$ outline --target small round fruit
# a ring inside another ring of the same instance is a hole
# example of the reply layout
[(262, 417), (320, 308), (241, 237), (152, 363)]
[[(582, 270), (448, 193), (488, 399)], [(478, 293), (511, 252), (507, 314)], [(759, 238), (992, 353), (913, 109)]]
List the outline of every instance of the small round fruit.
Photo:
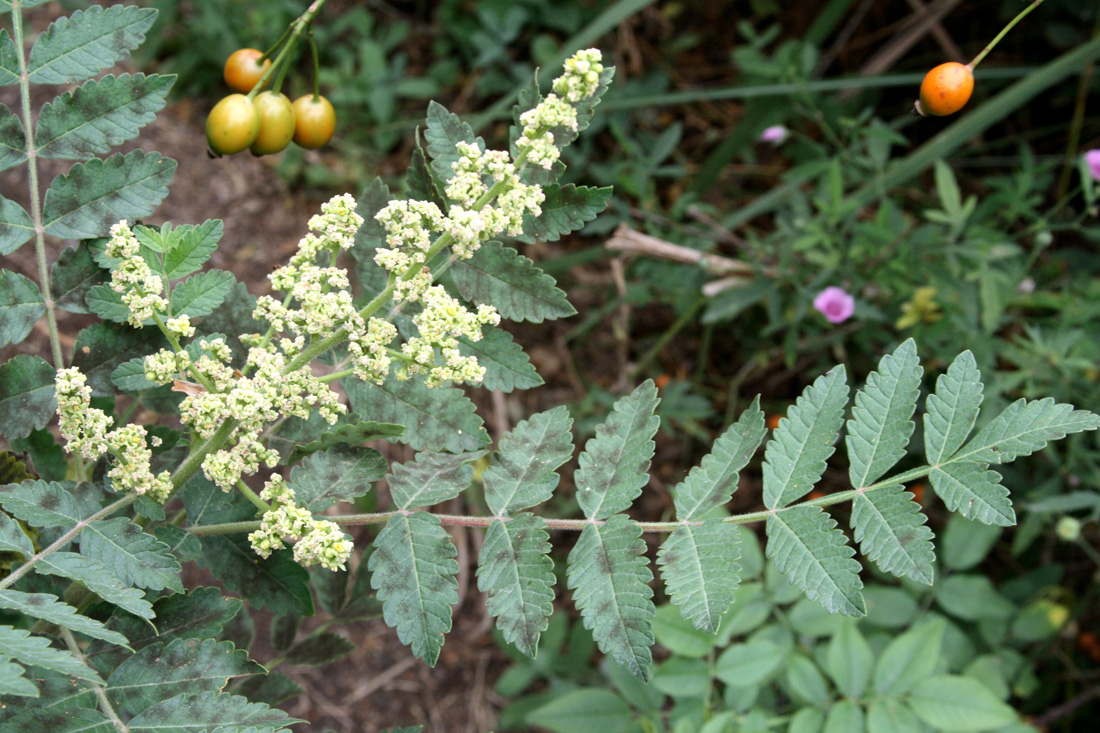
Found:
[(248, 48), (242, 48), (232, 53), (225, 63), (223, 72), (224, 78), (229, 87), (239, 92), (246, 93), (251, 92), (271, 63), (270, 59), (265, 59), (261, 62), (262, 52), (256, 49)]
[(923, 79), (920, 90), (919, 110), (922, 114), (941, 116), (953, 114), (962, 108), (970, 98), (974, 84), (973, 74), (969, 66), (956, 62), (948, 62), (933, 68)]
[(206, 122), (207, 140), (212, 151), (218, 155), (234, 154), (242, 151), (252, 145), (260, 131), (260, 116), (252, 100), (242, 94), (232, 94), (219, 101), (211, 111)]
[(333, 134), (336, 122), (335, 112), (331, 103), (323, 96), (304, 95), (294, 101), (293, 106), (296, 118), (296, 126), (294, 136), (294, 142), (304, 148), (313, 149), (321, 147), (329, 141)]
[(286, 148), (294, 137), (296, 125), (295, 113), (291, 102), (285, 95), (267, 90), (256, 96), (254, 102), (260, 121), (259, 133), (250, 148), (254, 154), (261, 155), (277, 153)]

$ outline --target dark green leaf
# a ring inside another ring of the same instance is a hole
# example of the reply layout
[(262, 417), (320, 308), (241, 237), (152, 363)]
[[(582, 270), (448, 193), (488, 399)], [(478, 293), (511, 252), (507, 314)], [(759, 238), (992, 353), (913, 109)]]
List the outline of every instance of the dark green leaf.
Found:
[(701, 630), (716, 633), (721, 619), (733, 602), (735, 593), (740, 582), (740, 534), (734, 526), (719, 519), (710, 519), (699, 525), (685, 523), (677, 527), (662, 544), (658, 553), (658, 562), (669, 595), (684, 617)]
[(28, 631), (5, 625), (0, 627), (0, 658), (12, 658), (24, 665), (39, 667), (52, 670), (64, 675), (100, 684), (104, 682), (96, 672), (78, 660), (71, 651), (58, 649), (51, 646), (48, 638), (37, 636), (31, 636)]
[(0, 196), (0, 255), (6, 255), (12, 253), (34, 235), (34, 224), (28, 213), (17, 203)]
[(33, 281), (19, 274), (5, 269), (0, 271), (0, 347), (19, 343), (25, 339), (37, 321), (46, 312), (45, 303), (37, 286)]
[[(293, 464), (319, 451), (323, 451), (338, 446), (357, 446), (370, 440), (397, 438), (403, 433), (405, 426), (389, 423), (354, 421), (328, 428), (320, 434), (318, 439), (292, 446), (286, 464)], [(297, 418), (300, 424), (307, 422)], [(271, 447), (276, 447), (273, 443)]]
[(63, 310), (75, 313), (91, 313), (85, 302), (85, 298), (92, 287), (110, 282), (110, 272), (97, 264), (93, 258), (91, 249), (86, 242), (80, 242), (77, 247), (66, 248), (51, 268), (50, 275), (51, 288), (54, 292), (56, 305)]
[(437, 517), (424, 512), (409, 514), (395, 514), (375, 539), (368, 567), (371, 572), (371, 583), (383, 605), (383, 617), (388, 626), (396, 629), (399, 639), (411, 648), (412, 653), (432, 667), (436, 663), (446, 634), (451, 628), (452, 607), (458, 602), (457, 586), (458, 563), (455, 559), (457, 551)]
[(166, 97), (175, 80), (175, 76), (124, 74), (118, 77), (110, 75), (98, 80), (89, 81), (71, 92), (66, 92), (42, 107), (36, 127), (35, 140), (40, 157), (83, 160), (108, 153), (111, 148), (137, 136), (142, 127), (152, 121), (164, 106)]
[(364, 190), (357, 202), (357, 213), (364, 218), (364, 222), (358, 231), (350, 253), (356, 264), (354, 269), (364, 298), (372, 298), (385, 289), (388, 281), (388, 272), (373, 261), (377, 248), (387, 246), (384, 228), (374, 216), (389, 203), (391, 196), (389, 189), (380, 178), (375, 178)]
[(486, 608), (497, 621), (497, 625), (506, 641), (513, 644), (523, 653), (533, 659), (537, 652), (540, 634), (547, 628), (548, 620), (553, 610), (553, 585), (555, 581), (545, 520), (531, 513), (523, 513), (506, 522), (494, 520), (486, 533), (480, 554), (477, 571), (478, 589), (487, 594)]
[(457, 143), (476, 143), (480, 150), (485, 150), (484, 140), (474, 135), (472, 128), (458, 117), (433, 100), (429, 105), (427, 113), (427, 126), (424, 133), (432, 168), (440, 179), (446, 183), (455, 176), (453, 165), (460, 158), (456, 147)]
[(172, 291), (171, 302), (172, 313), (176, 316), (187, 315), (193, 318), (205, 316), (215, 311), (224, 301), (237, 281), (231, 273), (219, 270), (211, 270), (193, 275), (176, 286)]
[(538, 241), (557, 241), (564, 235), (579, 229), (598, 215), (605, 209), (613, 191), (612, 187), (594, 188), (567, 184), (563, 186), (552, 184), (543, 188), (546, 198), (541, 206), (542, 214), (537, 218), (528, 213), (524, 213), (523, 234), (516, 239), (529, 244)]
[(31, 540), (16, 520), (10, 517), (6, 513), (0, 512), (0, 552), (9, 553), (15, 553), (21, 556), (24, 560), (34, 555), (35, 551)]
[(549, 499), (560, 480), (556, 470), (573, 456), (572, 419), (563, 405), (551, 410), (537, 414), (521, 422), (499, 440), (499, 453), (495, 456), (493, 464), (482, 473), (486, 502), (495, 515), (502, 516), (535, 506)]
[(119, 633), (109, 630), (100, 622), (79, 614), (76, 609), (62, 602), (55, 596), (42, 593), (26, 593), (9, 589), (0, 590), (0, 608), (21, 613), (36, 619), (40, 619), (88, 636), (122, 646), (127, 646), (127, 639)]
[(154, 613), (151, 604), (144, 599), (144, 594), (140, 589), (124, 583), (99, 560), (70, 552), (53, 552), (39, 559), (35, 569), (38, 573), (62, 576), (80, 583), (104, 600), (114, 604), (135, 615), (152, 620)]
[(483, 388), (509, 393), (516, 389), (529, 389), (544, 384), (520, 345), (514, 342), (511, 334), (500, 328), (493, 328), (488, 330), (480, 341), (472, 342), (466, 337), (459, 338), (459, 351), (465, 356), (475, 356), (481, 366), (487, 368), (482, 383)]
[[(118, 323), (127, 323), (130, 316), (130, 308), (123, 302), (121, 294), (113, 290), (109, 284), (105, 283), (90, 287), (85, 298), (85, 304), (89, 310), (103, 320)], [(142, 322), (142, 326), (151, 326), (154, 322), (152, 318), (147, 318)]]
[(19, 354), (0, 365), (0, 435), (9, 439), (26, 437), (34, 430), (42, 429), (52, 420), (56, 407), (56, 401), (54, 381), (55, 375), (54, 368), (41, 357)]
[(172, 228), (167, 238), (167, 245), (164, 255), (164, 272), (167, 280), (176, 280), (197, 271), (210, 257), (215, 250), (223, 234), (223, 222), (219, 220), (208, 220), (200, 225), (183, 225)]
[[(67, 471), (67, 459), (64, 449), (59, 445), (50, 431), (46, 429), (33, 431), (28, 437), (9, 441), (13, 450), (23, 451), (28, 455), (33, 466), (33, 473), (48, 481), (63, 481)], [(5, 479), (3, 470), (0, 468), (0, 483), (7, 481), (20, 481), (24, 479)]]
[(128, 57), (130, 51), (142, 43), (157, 14), (154, 9), (117, 5), (109, 8), (94, 6), (57, 19), (39, 36), (30, 52), (28, 70), (31, 83), (58, 84), (84, 80)]
[(168, 193), (167, 185), (175, 172), (177, 163), (158, 154), (135, 150), (127, 154), (117, 154), (105, 160), (96, 159), (74, 165), (68, 173), (54, 179), (45, 195), (43, 221), (47, 233), (62, 240), (101, 236), (120, 220), (131, 220), (150, 215)]
[(237, 282), (233, 287), (219, 309), (204, 318), (196, 327), (196, 339), (214, 334), (227, 334), (226, 342), (232, 350), (234, 359), (233, 364), (239, 366), (243, 365), (248, 349), (240, 342), (240, 334), (261, 334), (267, 331), (267, 322), (256, 319), (253, 315), (257, 299), (249, 293), (245, 283)]
[(420, 142), (418, 133), (417, 143), (412, 152), (410, 165), (406, 177), (406, 185), (408, 196), (413, 199), (435, 203), (442, 210), (446, 210), (446, 201), (441, 193)]
[(24, 697), (39, 697), (39, 692), (33, 683), (24, 676), (26, 669), (0, 656), (0, 695)]
[(118, 366), (111, 374), (111, 380), (121, 392), (130, 393), (153, 389), (160, 386), (146, 379), (144, 372), (144, 357), (136, 357)]
[(337, 660), (356, 650), (356, 645), (345, 638), (329, 632), (309, 636), (291, 648), (287, 653), (285, 659), (286, 663), (292, 666), (321, 666)]
[(531, 260), (519, 254), (516, 250), (492, 241), (483, 245), (469, 260), (456, 260), (451, 267), (451, 275), (462, 297), (467, 300), (495, 305), (503, 318), (519, 321), (523, 320), (539, 323), (573, 315), (577, 312), (566, 299), (566, 294), (556, 287), (554, 279), (533, 264)]
[(166, 545), (144, 531), (124, 516), (110, 519), (94, 521), (85, 526), (80, 535), (81, 553), (104, 563), (110, 571), (126, 584), (156, 590), (167, 588), (177, 592), (183, 592), (183, 585), (179, 575), (181, 567)]
[(206, 692), (198, 694), (181, 694), (147, 708), (128, 723), (130, 733), (180, 733), (184, 731), (216, 731), (223, 733), (290, 733), (288, 726), (302, 721), (289, 717), (284, 711), (259, 703), (250, 703), (246, 697), (214, 692)]
[(197, 561), (201, 553), (201, 544), (197, 537), (182, 528), (173, 525), (159, 526), (154, 530), (154, 534), (160, 541), (165, 543), (181, 563)]
[(865, 555), (878, 564), (883, 571), (929, 585), (933, 582), (935, 555), (932, 543), (933, 533), (925, 524), (927, 519), (911, 494), (900, 485), (893, 485), (858, 494), (853, 500), (851, 519), (854, 538)]
[[(0, 172), (26, 161), (26, 144), (25, 133), (20, 119), (4, 105), (0, 103)], [(0, 44), (5, 40), (9, 40), (6, 31), (0, 29)], [(0, 76), (4, 72), (0, 70)]]
[(387, 462), (377, 450), (361, 447), (336, 446), (327, 450), (310, 455), (303, 463), (292, 470), (289, 482), (295, 493), (295, 500), (299, 505), (308, 507), (311, 512), (320, 512), (339, 501), (350, 501), (367, 493), (373, 484), (386, 474)]
[(234, 689), (234, 693), (247, 697), (250, 701), (274, 706), (288, 698), (295, 697), (303, 692), (302, 688), (288, 676), (278, 672), (272, 672), (265, 675), (257, 675), (250, 677)]
[(420, 506), (431, 506), (454, 498), (471, 484), (474, 469), (469, 464), (484, 455), (484, 451), (454, 454), (423, 451), (418, 453), (414, 461), (393, 465), (388, 480), (392, 499), (400, 509), (407, 510)]
[(342, 382), (354, 413), (366, 415), (377, 421), (404, 425), (406, 429), (398, 439), (416, 450), (433, 449), (453, 452), (477, 450), (490, 441), (474, 405), (456, 388), (428, 388), (419, 380), (401, 381), (391, 377), (382, 386), (351, 378)]
[(59, 527), (71, 527), (91, 515), (90, 511), (76, 500), (68, 490), (74, 486), (70, 481), (67, 484), (39, 480), (0, 486), (0, 503), (8, 512), (34, 526), (42, 528)]
[(864, 615), (866, 611), (861, 593), (862, 585), (859, 575), (861, 568), (859, 562), (853, 559), (854, 551), (847, 543), (843, 532), (837, 528), (835, 520), (818, 506), (798, 506), (769, 514), (766, 525), (768, 539), (766, 554), (788, 578), (792, 584), (803, 590), (811, 600), (816, 600), (831, 613), (842, 613), (846, 615)]
[(596, 436), (588, 441), (578, 460), (579, 467), (574, 476), (579, 504), (589, 519), (604, 519), (613, 514), (625, 511), (649, 481), (649, 468), (655, 446), (652, 439), (661, 420), (653, 413), (659, 401), (653, 380), (646, 380), (630, 394), (616, 401), (609, 416), (596, 430)]
[[(0, 87), (19, 83), (19, 68), (17, 50), (13, 40), (6, 29), (0, 29)], [(10, 12), (10, 0), (0, 0), (0, 13)], [(20, 3), (24, 8), (39, 4), (45, 0), (33, 0), (29, 3)]]
[(117, 394), (118, 390), (111, 378), (117, 367), (133, 358), (143, 356), (170, 345), (158, 329), (134, 329), (125, 324), (101, 323), (93, 324), (78, 333), (74, 350), (73, 363), (87, 378), (87, 384), (92, 388), (94, 396), (111, 396)]

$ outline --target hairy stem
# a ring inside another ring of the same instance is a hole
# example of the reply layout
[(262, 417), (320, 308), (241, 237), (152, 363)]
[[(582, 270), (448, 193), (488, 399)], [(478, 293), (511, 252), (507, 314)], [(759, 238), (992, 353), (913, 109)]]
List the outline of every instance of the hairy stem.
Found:
[[(120, 733), (127, 733), (130, 729), (121, 719), (107, 696), (103, 687), (95, 683), (89, 683), (96, 696), (100, 710), (109, 718), (111, 722)], [(71, 652), (83, 663), (89, 667), (93, 666), (88, 663), (72, 631), (62, 627), (60, 631), (60, 635)]]

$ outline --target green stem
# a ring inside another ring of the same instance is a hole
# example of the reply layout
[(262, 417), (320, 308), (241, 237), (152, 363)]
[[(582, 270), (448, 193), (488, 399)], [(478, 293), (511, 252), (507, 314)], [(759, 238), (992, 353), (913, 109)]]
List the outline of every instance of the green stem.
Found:
[[(93, 682), (89, 684), (96, 696), (100, 710), (105, 714), (119, 733), (127, 733), (130, 729), (119, 716), (101, 685)], [(80, 662), (94, 669), (93, 665), (87, 661), (81, 648), (72, 631), (62, 627), (59, 634), (68, 648), (77, 658)]]
[(221, 448), (238, 425), (238, 420), (228, 420), (215, 433), (196, 448), (193, 448), (191, 452), (171, 477), (174, 491), (178, 489), (190, 479), (201, 467), (202, 462), (208, 454)]
[[(268, 67), (247, 96), (251, 100), (262, 90), (273, 73), (279, 72), (272, 90), (278, 92), (286, 73), (289, 63), (288, 55), (293, 51), (302, 33), (306, 30), (321, 7), (325, 4), (326, 0), (314, 0), (304, 13), (293, 21), (291, 26), (272, 50), (282, 44), (270, 67)], [(264, 55), (265, 59), (271, 52)]]
[(261, 511), (266, 513), (272, 509), (271, 505), (266, 502), (246, 485), (242, 480), (238, 480), (237, 487), (245, 497), (257, 507)]
[(1045, 0), (1033, 0), (1033, 2), (1004, 27), (1001, 32), (967, 65), (972, 71), (1012, 28)]

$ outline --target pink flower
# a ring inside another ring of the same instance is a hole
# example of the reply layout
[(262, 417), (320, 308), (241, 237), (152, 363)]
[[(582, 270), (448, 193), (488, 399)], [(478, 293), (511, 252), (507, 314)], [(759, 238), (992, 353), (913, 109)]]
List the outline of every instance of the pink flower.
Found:
[(785, 140), (788, 135), (788, 130), (782, 125), (775, 125), (767, 128), (760, 134), (760, 142), (770, 142), (776, 145), (781, 144)]
[(841, 287), (831, 286), (826, 288), (817, 295), (813, 302), (814, 308), (823, 314), (830, 323), (840, 323), (851, 317), (854, 311), (854, 297), (850, 295)]
[(1084, 158), (1087, 166), (1093, 179), (1100, 181), (1100, 149), (1093, 149), (1085, 153)]

